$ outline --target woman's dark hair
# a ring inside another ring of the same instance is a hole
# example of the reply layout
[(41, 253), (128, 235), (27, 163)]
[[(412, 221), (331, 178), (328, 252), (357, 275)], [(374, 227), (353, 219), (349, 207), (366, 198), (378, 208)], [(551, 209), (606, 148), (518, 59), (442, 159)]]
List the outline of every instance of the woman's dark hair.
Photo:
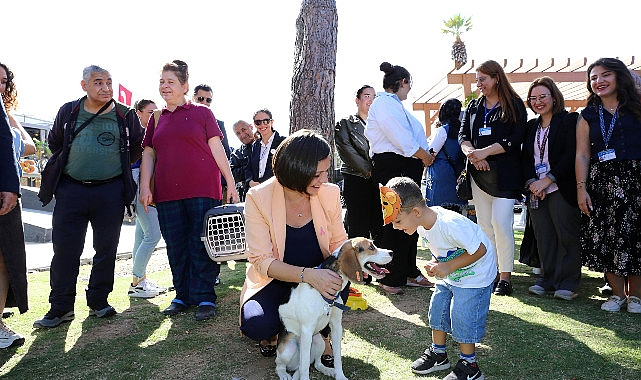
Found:
[(497, 90), (500, 104), (502, 108), (502, 113), (501, 120), (505, 122), (511, 122), (516, 123), (518, 120), (520, 115), (516, 115), (518, 111), (515, 106), (515, 100), (522, 101), (517, 92), (513, 88), (509, 82), (503, 69), (499, 63), (492, 60), (488, 60), (480, 65), (476, 70), (497, 80)]
[(436, 123), (436, 128), (440, 127), (445, 124), (449, 124), (449, 128), (447, 137), (457, 139), (461, 123), (460, 119), (461, 113), (462, 103), (458, 99), (454, 98), (450, 98), (442, 104), (439, 110), (438, 117), (439, 120)]
[(538, 86), (543, 86), (549, 90), (553, 100), (552, 114), (555, 115), (565, 110), (565, 105), (564, 98), (562, 94), (556, 85), (553, 79), (549, 77), (545, 76), (545, 77), (538, 78), (533, 81), (530, 86), (527, 95), (527, 105), (532, 111), (536, 112), (533, 107), (530, 100), (532, 90)]
[(371, 88), (373, 89), (373, 87), (369, 85), (363, 85), (362, 87), (357, 90), (356, 94), (356, 98), (360, 99), (362, 94), (364, 90)]
[(139, 99), (141, 100), (137, 100), (134, 104), (134, 109), (138, 111), (143, 111), (143, 110), (147, 105), (151, 104), (155, 104), (156, 103), (152, 100), (144, 99)]
[(278, 147), (273, 157), (272, 165), (274, 174), (279, 183), (283, 186), (292, 190), (307, 194), (307, 188), (312, 181), (317, 172), (318, 164), (321, 160), (328, 158), (330, 154), (330, 146), (322, 136), (316, 132), (309, 130), (301, 129), (286, 138)]
[(391, 89), (393, 93), (396, 93), (399, 89), (402, 81), (405, 80), (409, 83), (411, 80), (411, 76), (409, 72), (404, 68), (400, 66), (394, 65), (394, 66), (387, 62), (383, 62), (379, 67), (385, 74), (383, 81), (383, 88), (386, 90)]
[(616, 84), (617, 98), (619, 102), (619, 111), (630, 112), (636, 120), (641, 120), (641, 98), (635, 87), (635, 81), (626, 65), (620, 60), (613, 58), (600, 58), (589, 66), (587, 72), (587, 87), (589, 94), (587, 104), (597, 106), (601, 104), (601, 100), (599, 96), (593, 92), (591, 84), (591, 72), (597, 65), (615, 73), (616, 79)]
[(1, 95), (6, 109), (11, 110), (17, 108), (18, 103), (17, 100), (17, 91), (15, 85), (13, 81), (14, 75), (10, 69), (3, 63), (0, 63), (0, 67), (4, 68), (6, 72), (7, 76), (6, 89)]
[(188, 65), (184, 61), (178, 60), (174, 60), (170, 63), (166, 63), (163, 67), (162, 71), (171, 71), (175, 73), (181, 84), (187, 83), (189, 78), (188, 69)]

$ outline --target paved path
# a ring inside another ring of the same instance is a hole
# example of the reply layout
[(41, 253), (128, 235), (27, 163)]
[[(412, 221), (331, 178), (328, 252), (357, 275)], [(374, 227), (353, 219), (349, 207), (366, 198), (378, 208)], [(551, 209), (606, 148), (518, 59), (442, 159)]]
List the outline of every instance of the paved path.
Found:
[[(45, 243), (32, 243), (28, 242), (26, 245), (26, 253), (27, 269), (31, 271), (34, 270), (48, 270), (53, 256), (53, 247), (51, 242)], [(135, 225), (123, 223), (117, 252), (119, 257), (130, 257), (133, 248), (135, 229)], [(81, 259), (82, 262), (89, 262), (93, 256), (95, 252), (92, 245), (93, 233), (89, 225), (86, 237), (84, 249)], [(158, 249), (166, 247), (162, 238), (156, 248)], [(30, 213), (29, 209), (23, 209), (23, 215)], [(47, 216), (39, 216), (42, 218), (47, 218)]]

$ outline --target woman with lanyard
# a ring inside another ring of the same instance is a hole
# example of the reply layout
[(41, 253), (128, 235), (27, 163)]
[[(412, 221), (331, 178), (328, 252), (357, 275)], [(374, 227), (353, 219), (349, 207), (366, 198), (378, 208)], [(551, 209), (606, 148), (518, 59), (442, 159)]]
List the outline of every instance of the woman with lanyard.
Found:
[(576, 173), (578, 205), (582, 213), (580, 239), (584, 265), (595, 271), (605, 272), (613, 294), (600, 308), (604, 311), (617, 312), (627, 302), (627, 312), (641, 313), (641, 197), (641, 98), (635, 87), (634, 80), (626, 66), (619, 59), (602, 58), (589, 65), (587, 83), (589, 94), (586, 107), (581, 111), (581, 117), (577, 125)]
[[(380, 65), (380, 70), (384, 72), (383, 87), (386, 92), (379, 93), (370, 107), (366, 124), (365, 135), (370, 143), (370, 152), (374, 166), (373, 175), (377, 183), (386, 184), (392, 177), (403, 176), (410, 177), (420, 186), (424, 168), (432, 164), (434, 157), (428, 153), (428, 146), (424, 127), (414, 116), (407, 112), (401, 102), (406, 100), (411, 87), (411, 76), (405, 68), (385, 62)], [(416, 233), (409, 235), (400, 230), (395, 230), (387, 220), (382, 230), (380, 239), (376, 246), (394, 250), (393, 260), (387, 266), (390, 272), (385, 278), (379, 281), (381, 287), (387, 294), (399, 294), (403, 292), (401, 285), (428, 287), (434, 286), (421, 273), (416, 264), (417, 246), (418, 237)]]
[(513, 214), (514, 200), (520, 197), (522, 186), (520, 157), (522, 144), (526, 130), (527, 114), (523, 102), (510, 84), (501, 66), (495, 61), (490, 60), (481, 64), (476, 71), (477, 86), (483, 96), (470, 102), (467, 107), (459, 135), (462, 151), (469, 161), (468, 170), (472, 177), (472, 194), (478, 223), (494, 245), (497, 256), (499, 276), (494, 293), (498, 295), (511, 295), (513, 291), (511, 283), (511, 274), (514, 264), (514, 253)]
[(550, 77), (543, 77), (534, 80), (528, 89), (527, 106), (539, 116), (528, 122), (522, 157), (522, 169), (525, 186), (529, 191), (529, 213), (537, 243), (542, 272), (535, 284), (529, 287), (529, 292), (539, 296), (553, 291), (555, 298), (570, 300), (576, 298), (581, 276), (581, 254), (578, 237), (580, 213), (577, 205), (575, 183), (574, 161), (576, 141), (576, 123), (578, 114), (566, 112), (563, 95)]

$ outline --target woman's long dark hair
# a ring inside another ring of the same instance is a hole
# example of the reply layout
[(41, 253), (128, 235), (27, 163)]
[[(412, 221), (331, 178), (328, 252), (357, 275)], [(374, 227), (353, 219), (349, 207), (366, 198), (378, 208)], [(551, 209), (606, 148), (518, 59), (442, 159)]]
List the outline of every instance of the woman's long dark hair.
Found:
[(630, 112), (636, 119), (641, 121), (641, 96), (637, 91), (634, 80), (627, 66), (620, 60), (613, 58), (600, 58), (589, 66), (587, 72), (587, 87), (589, 94), (587, 100), (587, 104), (597, 106), (602, 103), (600, 97), (593, 92), (590, 78), (591, 72), (597, 65), (615, 73), (616, 79), (616, 84), (617, 98), (619, 102), (619, 111), (626, 112)]

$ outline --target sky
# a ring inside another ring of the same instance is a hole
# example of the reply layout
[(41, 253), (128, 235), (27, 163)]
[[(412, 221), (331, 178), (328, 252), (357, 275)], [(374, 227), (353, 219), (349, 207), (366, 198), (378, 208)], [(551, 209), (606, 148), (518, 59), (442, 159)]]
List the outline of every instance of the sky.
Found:
[[(231, 125), (240, 118), (250, 122), (256, 109), (267, 108), (273, 112), (275, 130), (288, 135), (296, 23), (302, 0), (208, 0), (177, 1), (115, 0), (104, 2), (77, 0), (4, 0), (2, 9), (3, 51), (0, 58), (14, 72), (20, 107), (15, 113), (52, 121), (62, 104), (85, 95), (80, 86), (83, 68), (95, 63), (111, 72), (116, 99), (119, 83), (133, 92), (133, 99), (149, 98), (159, 106), (165, 105), (158, 93), (158, 82), (163, 64), (179, 58), (189, 64), (190, 90), (201, 82), (211, 85), (214, 91), (212, 109), (216, 118), (225, 121), (232, 148), (241, 145), (231, 131)], [(337, 119), (355, 113), (355, 90), (367, 83), (381, 92), (383, 75), (378, 66), (385, 61), (405, 67), (413, 76), (413, 88), (404, 104), (411, 111), (412, 103), (453, 68), (450, 52), (454, 37), (442, 34), (443, 21), (458, 13), (472, 18), (473, 28), (461, 36), (467, 47), (468, 58), (480, 63), (488, 59), (515, 61), (519, 59), (595, 59), (605, 56), (641, 59), (638, 41), (638, 29), (641, 6), (637, 1), (614, 0), (603, 2), (564, 0), (515, 1), (497, 0), (490, 2), (463, 0), (449, 2), (420, 0), (336, 0), (338, 19), (338, 39), (335, 92), (335, 115)], [(424, 120), (423, 112), (413, 111), (420, 122)]]

